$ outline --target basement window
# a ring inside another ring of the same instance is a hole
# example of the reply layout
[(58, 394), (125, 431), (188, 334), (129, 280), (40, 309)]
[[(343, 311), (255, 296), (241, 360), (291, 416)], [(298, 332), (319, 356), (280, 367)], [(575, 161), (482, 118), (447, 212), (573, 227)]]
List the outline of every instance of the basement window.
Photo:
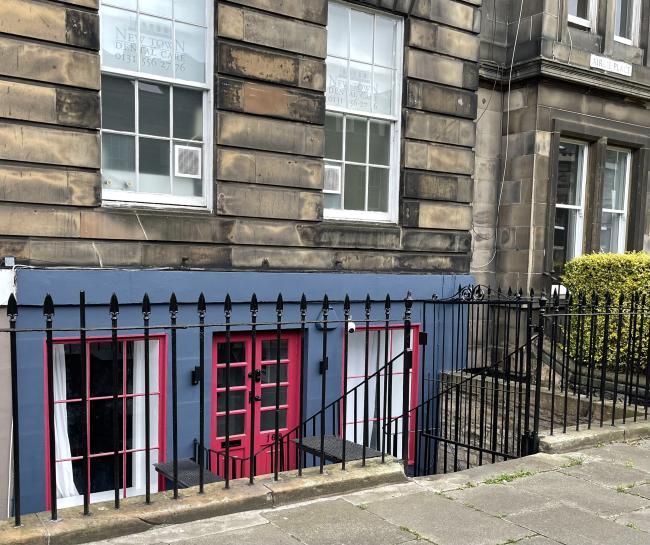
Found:
[(394, 222), (397, 218), (399, 165), (399, 142), (403, 33), (401, 20), (371, 11), (353, 8), (342, 4), (330, 3), (328, 23), (325, 160), (325, 218)]
[(210, 164), (211, 104), (211, 1), (201, 0), (102, 0), (100, 11), (101, 30), (102, 178), (103, 200), (109, 201), (205, 207), (208, 202)]

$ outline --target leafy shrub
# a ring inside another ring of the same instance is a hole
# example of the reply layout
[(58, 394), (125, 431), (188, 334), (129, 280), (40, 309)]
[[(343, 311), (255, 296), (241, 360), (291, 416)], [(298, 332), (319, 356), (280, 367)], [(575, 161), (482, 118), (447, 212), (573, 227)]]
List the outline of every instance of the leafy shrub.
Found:
[[(609, 325), (607, 332), (607, 368), (614, 369), (618, 343), (620, 337), (619, 370), (631, 365), (644, 370), (646, 366), (650, 319), (641, 316), (650, 310), (650, 255), (643, 252), (631, 252), (624, 254), (598, 253), (577, 257), (566, 264), (562, 283), (572, 295), (571, 312), (576, 313), (584, 312), (582, 320), (578, 317), (572, 317), (569, 349), (571, 356), (586, 361), (592, 350), (597, 367), (601, 365), (605, 346), (606, 320), (605, 315), (607, 296), (611, 299)], [(596, 310), (594, 343), (591, 345), (592, 307)], [(621, 319), (620, 335), (618, 324)], [(596, 302), (594, 307), (594, 294), (596, 294)]]

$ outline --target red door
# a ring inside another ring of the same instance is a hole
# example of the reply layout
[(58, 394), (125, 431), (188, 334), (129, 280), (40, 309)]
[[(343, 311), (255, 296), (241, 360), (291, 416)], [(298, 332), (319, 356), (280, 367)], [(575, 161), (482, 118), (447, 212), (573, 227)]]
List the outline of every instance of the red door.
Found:
[[(254, 433), (257, 475), (269, 473), (274, 469), (272, 464), (276, 413), (276, 389), (279, 389), (279, 428), (281, 437), (298, 426), (299, 421), (300, 333), (296, 332), (283, 332), (280, 341), (280, 364), (278, 373), (277, 354), (277, 333), (257, 333), (255, 352), (255, 369), (259, 372), (257, 378), (252, 375), (253, 342), (251, 334), (232, 334), (230, 342), (230, 436), (231, 476), (244, 477), (249, 475), (250, 443), (250, 434)], [(212, 467), (218, 469), (218, 474), (223, 475), (224, 455), (226, 448), (225, 432), (226, 424), (226, 373), (228, 354), (225, 336), (217, 336), (214, 341), (213, 354), (211, 437)], [(288, 457), (286, 452), (284, 470), (292, 469), (295, 465), (295, 456)], [(254, 411), (254, 429), (251, 430), (251, 411)], [(254, 394), (254, 402), (250, 402), (250, 392)]]

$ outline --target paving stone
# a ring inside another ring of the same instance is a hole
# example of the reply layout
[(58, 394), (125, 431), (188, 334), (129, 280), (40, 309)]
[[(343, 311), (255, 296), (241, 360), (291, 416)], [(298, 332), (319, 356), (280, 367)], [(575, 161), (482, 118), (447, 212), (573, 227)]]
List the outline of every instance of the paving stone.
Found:
[[(314, 503), (298, 507), (266, 512), (263, 516), (280, 528), (306, 543), (322, 545), (375, 545), (380, 543), (383, 545), (400, 544), (413, 539), (414, 535), (372, 514), (341, 499)], [(398, 501), (410, 506), (411, 501), (405, 501), (398, 499)]]
[(623, 465), (613, 464), (609, 461), (596, 461), (561, 469), (562, 472), (591, 482), (614, 488), (621, 486), (626, 487), (630, 485), (644, 483), (650, 480), (650, 473), (637, 469)]
[(563, 545), (556, 541), (543, 536), (532, 536), (534, 537), (524, 539), (517, 542), (517, 545)]
[(416, 483), (411, 482), (406, 483), (379, 487), (361, 491), (344, 496), (344, 499), (354, 505), (362, 505), (371, 502), (389, 498), (403, 497), (412, 494), (422, 492), (422, 488)]
[(648, 545), (648, 535), (579, 509), (565, 506), (560, 506), (508, 516), (507, 519), (521, 526), (567, 545)]
[(297, 545), (300, 543), (298, 540), (274, 525), (268, 524), (263, 525), (197, 538), (193, 538), (189, 540), (178, 542), (178, 545), (258, 545), (262, 544), (267, 545)]
[(586, 455), (616, 464), (629, 466), (644, 471), (650, 472), (650, 442), (642, 442), (639, 444), (632, 444), (618, 443), (607, 445), (597, 448), (589, 449), (583, 452)]
[(506, 484), (495, 484), (491, 485), (485, 485), (448, 492), (445, 495), (484, 512), (496, 515), (507, 515), (551, 505), (558, 502), (523, 489), (510, 486)]
[(536, 475), (514, 481), (509, 486), (520, 488), (553, 500), (560, 500), (566, 503), (570, 503), (597, 514), (607, 516), (616, 515), (635, 510), (650, 505), (650, 501), (640, 497), (627, 494), (559, 472), (555, 471)]
[(638, 485), (633, 487), (626, 490), (627, 493), (643, 497), (643, 498), (650, 499), (650, 484), (644, 484)]
[(615, 520), (617, 523), (645, 532), (650, 533), (650, 509), (643, 509), (635, 512), (625, 514)]
[(438, 495), (425, 492), (417, 495), (411, 495), (405, 500), (399, 498), (385, 500), (368, 504), (367, 510), (394, 524), (407, 529), (439, 545), (494, 545), (523, 538), (532, 533), (503, 520), (499, 519), (465, 506), (456, 501)]

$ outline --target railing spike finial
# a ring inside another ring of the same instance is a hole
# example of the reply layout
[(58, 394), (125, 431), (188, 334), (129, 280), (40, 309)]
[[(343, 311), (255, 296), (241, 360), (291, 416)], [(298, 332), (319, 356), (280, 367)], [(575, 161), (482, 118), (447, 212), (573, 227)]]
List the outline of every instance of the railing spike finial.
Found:
[(175, 292), (174, 291), (171, 295), (169, 305), (169, 312), (174, 316), (177, 314), (178, 310), (178, 305), (177, 298), (175, 294)]
[(206, 302), (205, 297), (203, 292), (201, 292), (199, 296), (198, 302), (197, 305), (197, 311), (199, 315), (199, 317), (205, 317), (207, 310)]
[(366, 316), (368, 316), (370, 315), (371, 307), (371, 299), (369, 294), (367, 294), (365, 300), (364, 307)]
[(608, 289), (605, 293), (605, 301), (607, 305), (610, 305), (612, 301), (612, 298), (611, 293)]
[(621, 291), (619, 295), (619, 305), (621, 305), (623, 304), (625, 299), (625, 295), (624, 292)]
[(307, 305), (308, 307), (306, 295), (303, 293), (301, 297), (300, 306), (300, 311), (301, 315), (304, 319), (307, 313)]
[(408, 315), (410, 316), (413, 303), (413, 298), (411, 292), (412, 291), (407, 291), (407, 293), (405, 301), (405, 309)]
[(279, 293), (276, 303), (276, 313), (281, 316), (284, 306), (283, 298), (281, 293)]
[(53, 300), (50, 294), (48, 293), (45, 298), (43, 306), (43, 313), (46, 317), (50, 317), (55, 314), (54, 305)]
[(529, 294), (532, 299), (535, 295), (535, 293), (534, 288), (531, 287), (529, 291)]
[(224, 302), (224, 313), (227, 318), (231, 317), (232, 311), (232, 301), (230, 296), (227, 292)]
[(322, 309), (324, 313), (328, 313), (329, 311), (329, 299), (327, 294), (325, 294), (323, 300), (323, 302)]
[(7, 315), (10, 320), (15, 320), (18, 314), (18, 308), (17, 301), (15, 295), (11, 293), (8, 300), (7, 307)]
[(259, 308), (258, 301), (256, 294), (257, 293), (253, 293), (251, 298), (250, 307), (250, 312), (253, 314), (257, 314)]
[(509, 287), (508, 290), (507, 295), (508, 297), (512, 297), (513, 294), (512, 287)]
[(344, 310), (349, 316), (350, 308), (350, 299), (348, 294), (346, 294), (344, 301)]
[(117, 296), (114, 292), (110, 297), (109, 312), (111, 316), (111, 317), (116, 318), (119, 313), (119, 304)]
[(143, 297), (141, 311), (144, 316), (149, 317), (151, 310), (150, 297), (149, 299), (148, 293), (145, 293)]
[[(390, 296), (391, 295), (387, 294), (385, 300), (385, 310), (388, 312), (390, 312), (391, 306), (391, 301)], [(434, 296), (435, 298), (435, 293)]]

